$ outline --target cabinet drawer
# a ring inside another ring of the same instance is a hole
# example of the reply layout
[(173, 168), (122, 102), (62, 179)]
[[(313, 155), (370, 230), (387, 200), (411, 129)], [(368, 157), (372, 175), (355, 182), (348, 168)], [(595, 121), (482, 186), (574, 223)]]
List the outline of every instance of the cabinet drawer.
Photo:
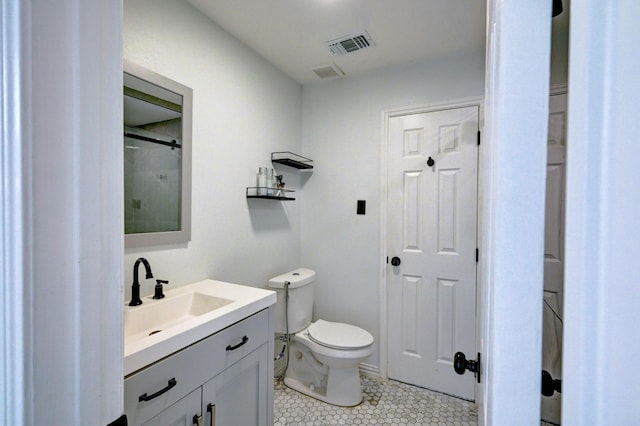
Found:
[[(136, 425), (143, 423), (174, 403), (270, 339), (269, 328), (268, 310), (263, 310), (208, 337), (126, 378), (124, 382), (124, 403), (129, 424)], [(150, 401), (140, 400), (145, 394)]]
[(269, 335), (269, 327), (268, 310), (264, 310), (229, 327), (210, 337), (207, 343), (207, 353), (216, 355), (211, 359), (222, 360), (221, 364), (215, 366), (215, 375), (250, 353), (273, 337)]

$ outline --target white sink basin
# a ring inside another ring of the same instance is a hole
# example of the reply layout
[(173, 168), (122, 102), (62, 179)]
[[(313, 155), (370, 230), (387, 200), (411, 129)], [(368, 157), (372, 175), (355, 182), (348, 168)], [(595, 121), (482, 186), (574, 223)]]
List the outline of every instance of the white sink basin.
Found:
[(124, 372), (126, 376), (190, 345), (268, 307), (276, 302), (276, 293), (269, 290), (212, 280), (206, 280), (165, 291), (165, 298), (156, 300), (149, 296), (142, 298), (142, 306), (124, 306)]
[(174, 295), (144, 303), (137, 309), (130, 309), (125, 311), (124, 322), (124, 329), (125, 345), (132, 342), (170, 329), (175, 326), (192, 320), (197, 317), (232, 303), (232, 300), (217, 297), (196, 292)]

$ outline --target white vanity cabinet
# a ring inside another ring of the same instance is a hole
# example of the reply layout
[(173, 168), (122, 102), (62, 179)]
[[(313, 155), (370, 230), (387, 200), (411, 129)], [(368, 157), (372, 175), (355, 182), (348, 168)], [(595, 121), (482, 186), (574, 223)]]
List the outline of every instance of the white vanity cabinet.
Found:
[[(204, 425), (253, 425), (266, 426), (271, 423), (264, 414), (267, 410), (267, 405), (272, 403), (267, 396), (267, 391), (260, 385), (268, 381), (267, 375), (268, 349), (266, 343), (203, 385), (202, 394), (204, 410)], [(210, 421), (213, 414), (215, 416), (214, 421)]]
[[(196, 424), (195, 422), (200, 417), (201, 405), (201, 389), (197, 389), (165, 409), (150, 419), (139, 424), (147, 426), (186, 426)], [(128, 423), (131, 424), (137, 424), (139, 423)]]
[(273, 410), (273, 308), (267, 308), (126, 377), (124, 382), (125, 412), (129, 425), (155, 425), (160, 426), (173, 425), (264, 426), (272, 424)]

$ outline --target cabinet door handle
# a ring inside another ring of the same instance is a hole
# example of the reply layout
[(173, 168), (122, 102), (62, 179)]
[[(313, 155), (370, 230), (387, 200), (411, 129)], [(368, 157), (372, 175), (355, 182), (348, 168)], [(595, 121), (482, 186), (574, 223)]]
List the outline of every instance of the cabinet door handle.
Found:
[(194, 415), (193, 418), (193, 424), (199, 426), (203, 426), (203, 417), (198, 415)]
[(241, 339), (243, 340), (238, 344), (234, 346), (229, 345), (226, 347), (226, 351), (232, 351), (237, 349), (247, 343), (249, 339), (247, 336), (245, 336)]
[(210, 415), (210, 426), (215, 426), (215, 419), (216, 409), (216, 405), (214, 404), (209, 403), (207, 406), (207, 411)]
[(145, 394), (139, 396), (139, 402), (145, 401), (149, 401), (163, 394), (168, 391), (175, 386), (176, 386), (177, 382), (175, 378), (171, 378), (168, 382), (167, 386), (164, 388), (150, 395), (147, 395), (147, 393), (143, 393)]

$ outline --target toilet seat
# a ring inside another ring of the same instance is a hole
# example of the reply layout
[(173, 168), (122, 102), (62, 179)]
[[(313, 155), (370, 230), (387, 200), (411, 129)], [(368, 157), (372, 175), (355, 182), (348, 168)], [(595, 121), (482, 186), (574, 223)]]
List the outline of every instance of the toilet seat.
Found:
[(360, 349), (372, 345), (374, 340), (373, 336), (368, 332), (356, 326), (348, 324), (326, 321), (320, 319), (309, 325), (307, 332), (310, 340), (320, 345), (334, 349)]

